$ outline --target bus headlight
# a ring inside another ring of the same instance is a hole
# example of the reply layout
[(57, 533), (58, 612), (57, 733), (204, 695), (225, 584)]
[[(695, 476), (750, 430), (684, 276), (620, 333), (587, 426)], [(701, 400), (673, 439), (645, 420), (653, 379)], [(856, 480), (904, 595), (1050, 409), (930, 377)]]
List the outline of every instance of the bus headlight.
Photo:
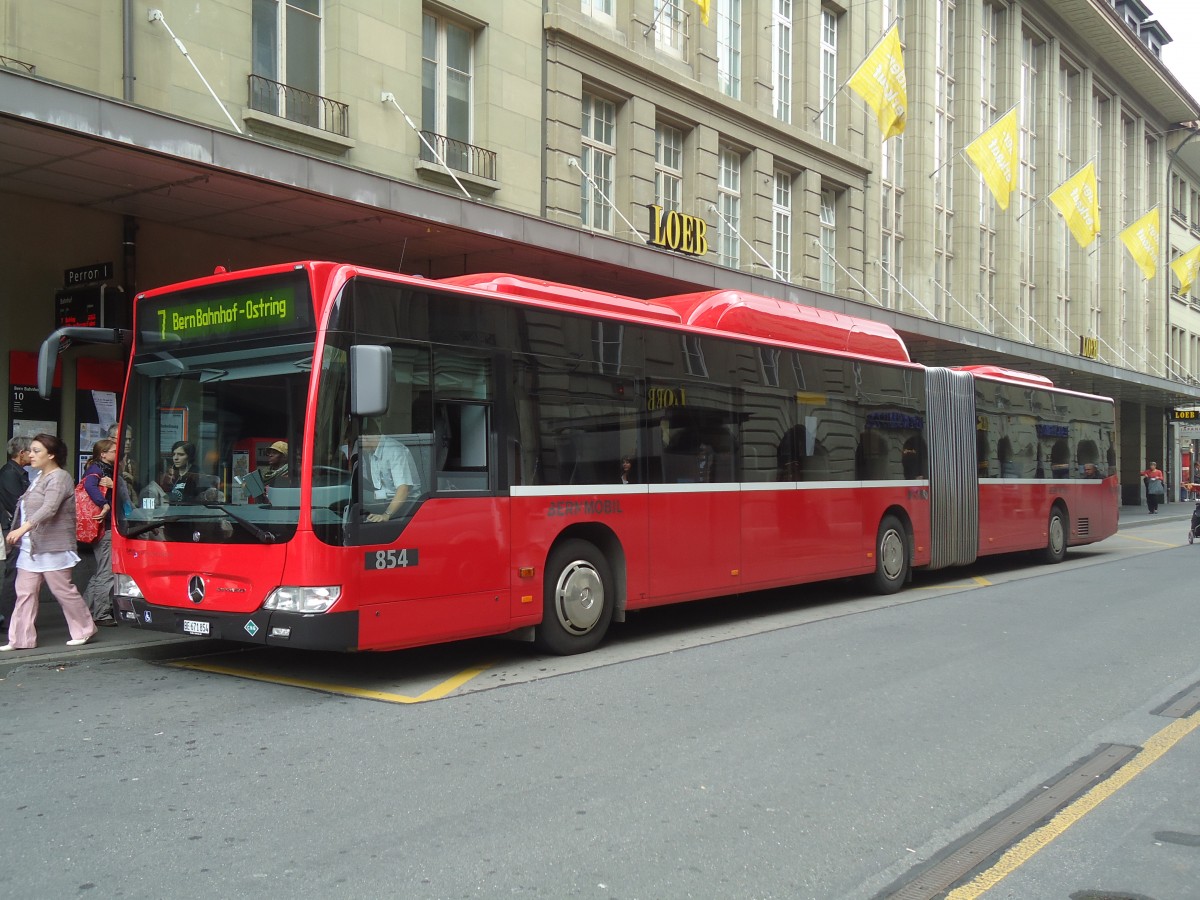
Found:
[(303, 587), (299, 586), (281, 586), (272, 591), (263, 602), (263, 609), (307, 613), (322, 613), (328, 611), (340, 597), (341, 590), (340, 586)]
[(124, 574), (115, 574), (114, 579), (114, 595), (134, 599), (144, 599), (144, 595), (141, 589), (131, 576)]

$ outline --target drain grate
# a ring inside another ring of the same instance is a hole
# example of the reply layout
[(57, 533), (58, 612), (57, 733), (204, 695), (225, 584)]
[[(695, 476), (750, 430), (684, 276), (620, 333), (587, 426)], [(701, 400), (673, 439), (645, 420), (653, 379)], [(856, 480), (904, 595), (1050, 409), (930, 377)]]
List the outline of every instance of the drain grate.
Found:
[(878, 900), (928, 900), (938, 897), (1014, 843), (1019, 838), (1041, 824), (1117, 769), (1138, 752), (1139, 748), (1122, 745), (1103, 745), (1091, 756), (1083, 760), (1048, 786), (1015, 805), (985, 825), (960, 845), (948, 848), (944, 857), (936, 859), (902, 884), (895, 884), (876, 896)]
[(1157, 715), (1168, 717), (1183, 718), (1200, 709), (1200, 684), (1197, 684), (1178, 694), (1162, 707), (1153, 711)]

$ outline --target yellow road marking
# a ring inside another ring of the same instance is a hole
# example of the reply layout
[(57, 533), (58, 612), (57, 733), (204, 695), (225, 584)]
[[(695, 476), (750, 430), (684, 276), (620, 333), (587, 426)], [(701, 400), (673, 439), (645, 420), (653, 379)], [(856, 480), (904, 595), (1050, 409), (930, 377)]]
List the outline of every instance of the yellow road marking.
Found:
[(1154, 544), (1164, 546), (1174, 547), (1183, 546), (1180, 542), (1175, 542), (1161, 541), (1144, 538), (1139, 538), (1131, 536), (1123, 535), (1121, 537), (1127, 537), (1127, 539), (1144, 543)]
[(971, 576), (971, 580), (976, 584), (964, 583), (954, 583), (938, 585), (922, 585), (919, 589), (936, 590), (954, 590), (968, 588), (975, 586), (991, 586), (992, 582), (981, 576)]
[(342, 695), (393, 703), (410, 704), (441, 699), (490, 668), (493, 663), (489, 662), (467, 669), (444, 681), (415, 697), (394, 693), (364, 689), (303, 679), (280, 676), (272, 676), (215, 664), (183, 661), (168, 664), (172, 666), (215, 674), (220, 674)]
[(973, 900), (992, 888), (1035, 855), (1096, 807), (1161, 757), (1185, 736), (1200, 726), (1200, 711), (1182, 719), (1178, 719), (1151, 737), (1140, 752), (1111, 776), (1059, 812), (1045, 825), (1031, 833), (1004, 853), (996, 863), (969, 882), (946, 895), (946, 900)]

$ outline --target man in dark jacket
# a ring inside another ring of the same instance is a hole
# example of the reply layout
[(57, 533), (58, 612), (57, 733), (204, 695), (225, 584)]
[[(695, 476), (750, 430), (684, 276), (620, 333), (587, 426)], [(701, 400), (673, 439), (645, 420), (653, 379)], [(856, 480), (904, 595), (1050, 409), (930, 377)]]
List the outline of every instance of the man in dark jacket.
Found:
[[(29, 486), (29, 476), (25, 469), (30, 462), (30, 437), (13, 437), (7, 444), (8, 460), (0, 469), (0, 532), (7, 534), (11, 527), (18, 500)], [(16, 598), (15, 588), (17, 549), (11, 548), (4, 564), (3, 590), (0, 594), (0, 624), (6, 624), (12, 613)]]

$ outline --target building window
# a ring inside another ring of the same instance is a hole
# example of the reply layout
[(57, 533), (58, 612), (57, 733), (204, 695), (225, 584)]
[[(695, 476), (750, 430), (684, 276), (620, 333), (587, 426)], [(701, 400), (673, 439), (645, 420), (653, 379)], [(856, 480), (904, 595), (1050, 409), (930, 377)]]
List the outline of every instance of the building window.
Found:
[[(255, 98), (254, 106), (297, 122), (318, 127), (320, 120), (319, 96), (321, 89), (321, 0), (252, 0), (252, 74), (280, 83), (305, 93), (273, 92), (276, 98)], [(259, 106), (259, 99), (268, 100), (265, 105)]]
[(820, 285), (822, 290), (830, 293), (834, 292), (836, 284), (836, 220), (835, 195), (832, 190), (822, 190), (820, 197), (820, 231), (819, 238), (821, 249)]
[(601, 374), (616, 375), (620, 374), (622, 362), (623, 340), (623, 324), (599, 321), (594, 324), (593, 341), (597, 364), (597, 372)]
[(776, 171), (774, 177), (773, 222), (773, 262), (777, 277), (785, 281), (791, 281), (792, 196), (792, 178), (789, 172)]
[[(1092, 120), (1095, 174), (1097, 197), (1106, 197), (1103, 175), (1105, 160), (1103, 154), (1106, 144), (1112, 106), (1108, 97), (1094, 92), (1092, 100)], [(1087, 248), (1086, 254), (1090, 300), (1088, 320), (1082, 327), (1087, 330), (1081, 333), (1103, 336), (1102, 325), (1103, 312), (1100, 306), (1101, 254), (1092, 252), (1095, 246)]]
[[(1121, 222), (1116, 230), (1118, 234), (1140, 216), (1142, 207), (1141, 197), (1142, 173), (1139, 169), (1137, 151), (1141, 146), (1142, 135), (1134, 119), (1122, 114), (1119, 147), (1121, 176), (1117, 187), (1120, 197)], [(1131, 327), (1136, 319), (1134, 299), (1138, 291), (1142, 273), (1131, 254), (1120, 254), (1119, 302), (1114, 311), (1114, 321), (1119, 323), (1120, 330), (1115, 343), (1123, 361), (1126, 357), (1127, 349), (1136, 347), (1136, 334)], [(1143, 162), (1147, 167), (1150, 161), (1144, 158)]]
[(720, 215), (718, 231), (718, 242), (719, 264), (731, 268), (737, 268), (740, 264), (740, 252), (739, 235), (740, 229), (741, 157), (735, 150), (722, 146), (719, 151), (718, 170), (718, 208)]
[(792, 110), (792, 0), (775, 0), (774, 6), (772, 32), (773, 84), (773, 99), (774, 115), (783, 122), (790, 123)]
[(694, 377), (707, 378), (708, 374), (702, 342), (700, 337), (695, 335), (682, 335), (682, 342), (683, 357), (687, 374)]
[(584, 13), (594, 18), (612, 22), (614, 18), (614, 6), (615, 0), (581, 0), (581, 8)]
[(683, 0), (655, 0), (655, 45), (657, 49), (675, 57), (683, 58), (686, 51), (688, 18), (683, 8)]
[(821, 13), (820, 68), (819, 84), (820, 88), (819, 108), (823, 110), (820, 117), (820, 129), (822, 139), (831, 143), (835, 140), (836, 128), (836, 111), (833, 100), (838, 89), (838, 69), (837, 58), (838, 36), (838, 17), (832, 10), (823, 9)]
[[(996, 307), (997, 225), (997, 212), (995, 199), (981, 178), (978, 185), (980, 217), (979, 221), (978, 280), (976, 288), (980, 309), (986, 311), (985, 322), (994, 327), (994, 311)], [(992, 126), (997, 117), (997, 89), (999, 42), (1003, 25), (1001, 9), (985, 3), (982, 9), (982, 26), (980, 34), (980, 64), (982, 76), (982, 86), (976, 134)]]
[[(1172, 296), (1181, 300), (1186, 301), (1195, 285), (1190, 286), (1188, 295), (1183, 294), (1180, 289), (1181, 285), (1178, 284), (1173, 275), (1170, 281), (1170, 288)], [(1172, 245), (1169, 252), (1168, 259), (1173, 260), (1183, 253), (1178, 247)], [(1147, 330), (1145, 340), (1150, 341), (1149, 328), (1150, 317), (1147, 315), (1146, 324)]]
[(953, 227), (954, 214), (953, 175), (956, 153), (954, 142), (956, 83), (953, 72), (955, 53), (954, 39), (956, 6), (953, 0), (938, 0), (935, 9), (935, 83), (936, 99), (934, 129), (934, 243), (933, 252), (935, 292), (934, 317), (941, 321), (948, 321), (953, 308), (952, 293), (954, 264)]
[(903, 158), (905, 134), (899, 134), (882, 143), (881, 180), (881, 261), (884, 272), (882, 288), (882, 299), (884, 307), (896, 309), (900, 307), (903, 278), (902, 256), (903, 250), (903, 221), (904, 187)]
[[(1057, 171), (1053, 173), (1053, 184), (1060, 184), (1072, 175), (1075, 169), (1075, 136), (1073, 122), (1080, 89), (1080, 75), (1075, 71), (1063, 65), (1059, 70), (1057, 105), (1057, 140), (1055, 156)], [(1055, 240), (1056, 270), (1054, 274), (1055, 292), (1055, 307), (1046, 326), (1061, 347), (1067, 348), (1068, 325), (1070, 321), (1072, 285), (1070, 259), (1073, 238), (1067, 228), (1058, 228)]]
[(758, 351), (764, 386), (773, 387), (779, 387), (781, 383), (780, 376), (780, 361), (783, 353), (779, 348), (767, 347), (760, 347)]
[[(1021, 96), (1019, 119), (1019, 162), (1018, 185), (1021, 211), (1031, 210), (1038, 200), (1037, 180), (1038, 138), (1038, 98), (1041, 93), (1041, 73), (1044, 43), (1026, 35), (1022, 43)], [(1026, 337), (1032, 337), (1036, 318), (1037, 284), (1039, 280), (1036, 251), (1037, 245), (1036, 215), (1027, 215), (1020, 223), (1020, 257), (1019, 290), (1015, 322)]]
[(734, 99), (740, 99), (741, 35), (741, 0), (717, 0), (718, 86), (721, 92)]
[[(903, 269), (904, 149), (906, 136), (902, 133), (881, 143), (881, 262), (883, 273), (880, 297), (885, 308), (899, 309), (902, 301)], [(904, 0), (883, 0), (882, 21), (886, 29), (895, 18), (904, 18)]]
[(446, 164), (461, 171), (470, 170), (469, 152), (472, 139), (472, 32), (453, 21), (426, 13), (423, 17), (422, 104), (422, 130), (447, 138), (443, 155)]
[(655, 203), (665, 211), (682, 212), (682, 194), (683, 174), (682, 170), (683, 150), (683, 135), (681, 131), (668, 125), (660, 124), (656, 127), (655, 140)]
[(612, 232), (612, 209), (608, 201), (613, 198), (616, 108), (613, 102), (586, 93), (582, 100), (582, 116), (581, 131), (582, 139), (581, 168), (587, 177), (581, 179), (581, 218), (583, 226), (608, 232)]

